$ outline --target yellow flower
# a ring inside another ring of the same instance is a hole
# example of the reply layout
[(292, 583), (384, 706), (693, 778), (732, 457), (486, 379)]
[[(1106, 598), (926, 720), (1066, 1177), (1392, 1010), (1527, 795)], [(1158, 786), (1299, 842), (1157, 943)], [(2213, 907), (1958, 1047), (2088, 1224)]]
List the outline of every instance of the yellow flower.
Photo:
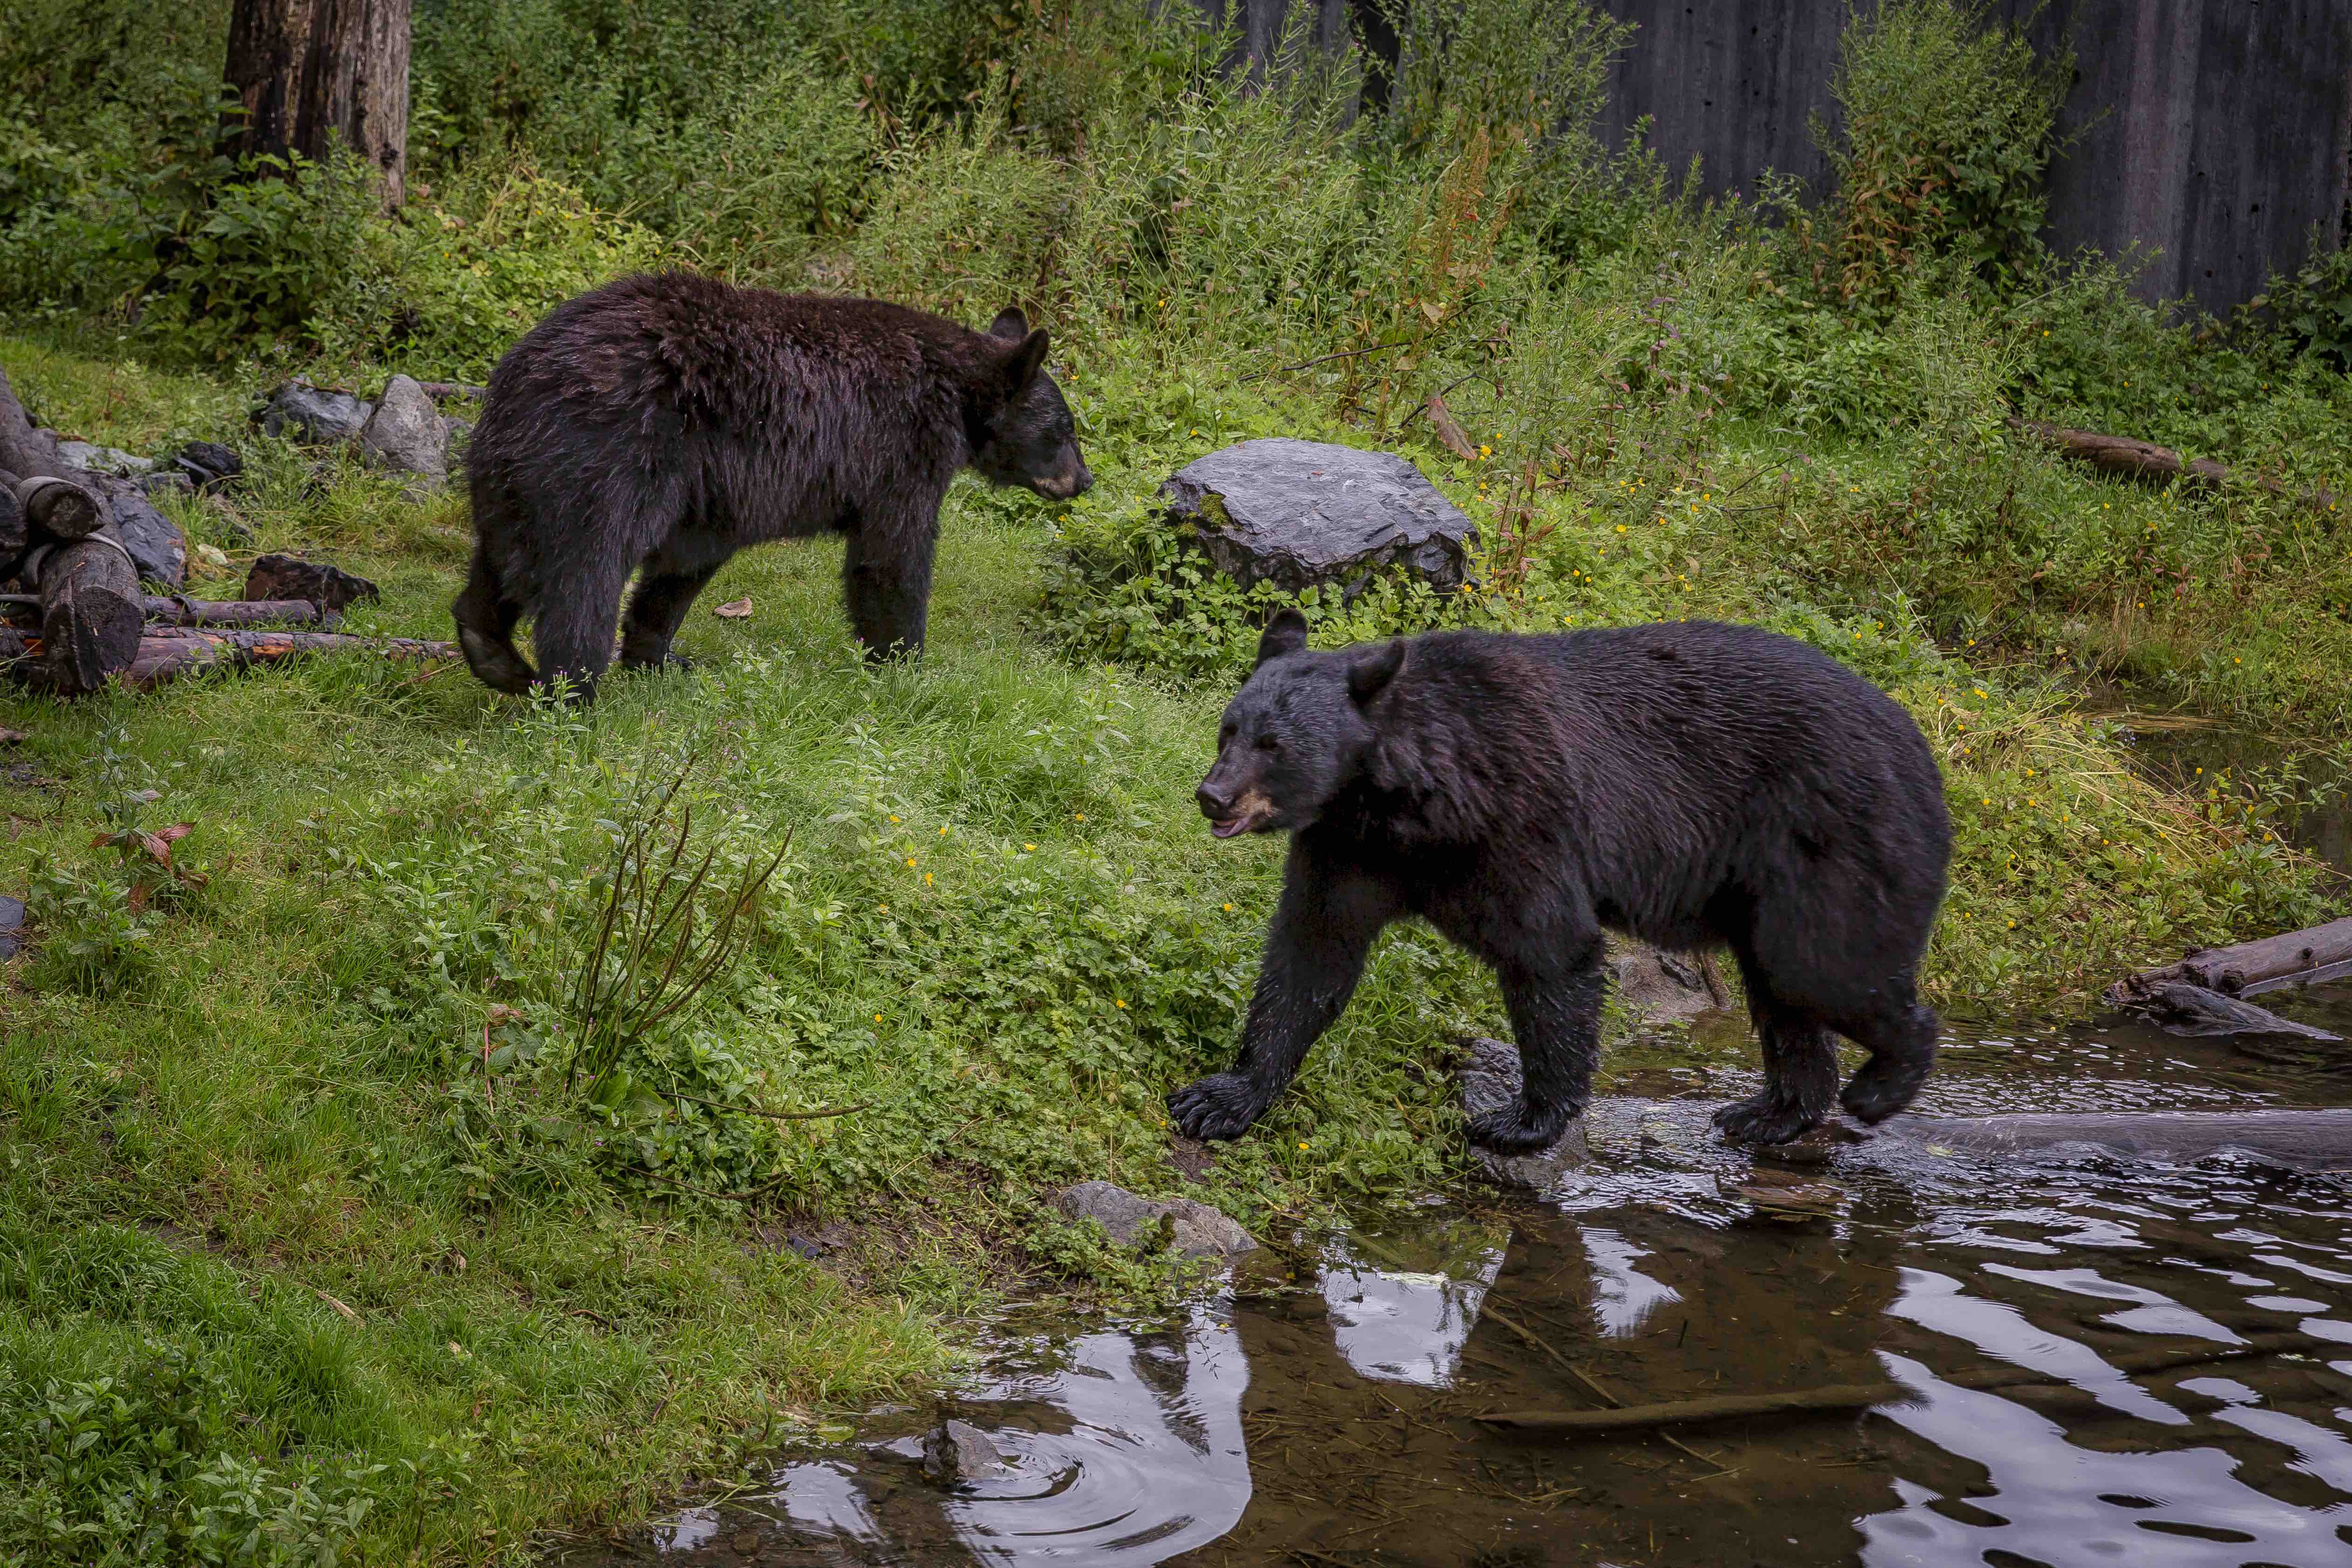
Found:
[(1115, 1008), (1124, 1009), (1127, 1005), (1123, 999), (1116, 999), (1115, 997), (1114, 1002)]
[(1297, 1145), (1299, 1149), (1303, 1151), (1307, 1149), (1309, 1145), (1308, 1142), (1305, 1141), (1301, 1141)]
[(1074, 820), (1080, 822), (1087, 820), (1084, 814), (1080, 813), (1078, 814), (1074, 814)]
[(905, 863), (908, 868), (914, 868), (918, 863), (915, 858), (910, 857), (907, 858)]
[(889, 821), (894, 824), (898, 824), (901, 820), (896, 814), (889, 816)]
[(938, 829), (940, 837), (945, 837), (949, 835), (949, 828), (943, 826)]
[(878, 1013), (873, 1016), (874, 1021), (878, 1024), (884, 1022), (884, 1016)]
[(1483, 444), (1479, 448), (1479, 452), (1482, 457), (1491, 456), (1493, 448), (1489, 446)]
[(1622, 533), (1626, 531), (1625, 525), (1621, 524), (1615, 526), (1615, 531)]
[(1023, 847), (1024, 852), (1034, 852), (1037, 847), (1034, 843), (1024, 843)]
[(1223, 905), (1223, 909), (1224, 912), (1232, 912), (1235, 907), (1229, 902)]
[(933, 885), (933, 874), (927, 872), (923, 876), (923, 882), (928, 887)]

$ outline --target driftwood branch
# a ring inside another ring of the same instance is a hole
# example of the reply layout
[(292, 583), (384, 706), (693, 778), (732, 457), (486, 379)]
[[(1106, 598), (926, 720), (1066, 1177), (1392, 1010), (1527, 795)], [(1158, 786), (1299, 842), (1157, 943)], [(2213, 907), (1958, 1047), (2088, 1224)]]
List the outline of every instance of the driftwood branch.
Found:
[[(394, 659), (456, 659), (459, 653), (454, 643), (298, 630), (282, 631), (229, 628), (156, 627), (139, 639), (135, 659), (119, 674), (126, 685), (146, 690), (173, 679), (216, 668), (239, 668), (278, 662), (306, 654), (366, 653)], [(0, 663), (39, 661), (47, 653), (41, 637), (17, 629), (0, 627)]]
[[(2219, 493), (2231, 479), (2231, 469), (2210, 458), (2187, 459), (2172, 449), (2147, 441), (2058, 426), (2052, 423), (2019, 420), (2015, 426), (2055, 446), (2065, 457), (2109, 475), (2158, 487), (2178, 482), (2193, 490)], [(2297, 500), (2321, 510), (2332, 508), (2338, 498), (2323, 488), (2297, 492), (2267, 477), (2255, 477), (2251, 482), (2271, 494)]]
[[(179, 596), (163, 597), (149, 595), (142, 600), (147, 623), (165, 626), (245, 626), (319, 624), (321, 619), (316, 605), (308, 600), (207, 601)], [(39, 626), (40, 595), (0, 593), (0, 619), (10, 625), (31, 627)]]
[(2176, 963), (2126, 977), (2108, 988), (2105, 998), (2112, 1006), (2127, 1007), (2145, 1005), (2159, 996), (2167, 984), (2186, 983), (2232, 996), (2261, 993), (2304, 977), (2323, 978), (2321, 973), (2352, 962), (2352, 917), (2326, 924), (2252, 942), (2192, 952)]
[[(1893, 1380), (1749, 1394), (1727, 1394), (1611, 1409), (1562, 1411), (1536, 1409), (1496, 1412), (1475, 1417), (1486, 1425), (1569, 1438), (1777, 1415), (1854, 1412), (1919, 1400), (1920, 1392)], [(2299, 1332), (2253, 1336), (2241, 1344), (2206, 1346), (2189, 1350), (2132, 1352), (2105, 1357), (2107, 1366), (2120, 1373), (2147, 1373), (2231, 1361), (2316, 1351), (2338, 1352), (2342, 1343)], [(2016, 1367), (1948, 1373), (1941, 1381), (1974, 1390), (2063, 1385), (2066, 1379)]]

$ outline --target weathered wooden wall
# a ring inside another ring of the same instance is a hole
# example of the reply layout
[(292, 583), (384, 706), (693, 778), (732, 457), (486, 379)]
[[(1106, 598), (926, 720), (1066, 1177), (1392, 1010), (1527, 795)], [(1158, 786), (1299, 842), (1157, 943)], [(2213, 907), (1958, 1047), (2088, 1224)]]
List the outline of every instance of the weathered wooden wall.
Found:
[[(2063, 250), (2162, 251), (2141, 277), (2149, 298), (2191, 297), (2218, 312), (2261, 291), (2272, 270), (2301, 264), (2314, 224), (2329, 247), (2342, 242), (2352, 148), (2352, 0), (1999, 0), (2045, 50), (2071, 38), (2078, 68), (2062, 126), (2078, 136), (2050, 174), (2051, 242)], [(1637, 119), (1651, 117), (1650, 143), (1676, 173), (1698, 158), (1703, 188), (1713, 194), (1749, 190), (1766, 169), (1800, 176), (1820, 192), (1830, 172), (1809, 128), (1813, 115), (1834, 116), (1827, 87), (1848, 9), (1843, 0), (1596, 0), (1604, 11), (1639, 26), (1633, 45), (1612, 70), (1603, 138), (1621, 147)], [(1202, 0), (1215, 18), (1237, 12), (1245, 51), (1265, 58), (1291, 4), (1314, 5), (1318, 34), (1335, 41), (1345, 35), (1350, 0)]]

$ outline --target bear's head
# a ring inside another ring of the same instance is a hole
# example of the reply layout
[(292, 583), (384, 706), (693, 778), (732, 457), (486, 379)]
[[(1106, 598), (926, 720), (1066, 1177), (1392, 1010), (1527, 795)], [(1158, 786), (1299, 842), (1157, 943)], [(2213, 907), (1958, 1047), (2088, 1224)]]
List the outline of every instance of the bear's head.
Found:
[(1196, 800), (1217, 837), (1308, 827), (1360, 773), (1376, 736), (1368, 709), (1402, 668), (1408, 646), (1403, 640), (1319, 653), (1306, 650), (1307, 625), (1299, 612), (1286, 608), (1272, 619), (1261, 637), (1256, 667), (1223, 714), (1217, 760), (1196, 792)]
[(991, 324), (987, 336), (1003, 348), (1003, 357), (989, 372), (995, 378), (982, 399), (971, 466), (992, 483), (1023, 486), (1050, 500), (1070, 500), (1091, 487), (1092, 479), (1076, 442), (1074, 419), (1057, 384), (1043, 367), (1051, 340), (1045, 330), (1030, 331), (1022, 311), (1008, 307)]

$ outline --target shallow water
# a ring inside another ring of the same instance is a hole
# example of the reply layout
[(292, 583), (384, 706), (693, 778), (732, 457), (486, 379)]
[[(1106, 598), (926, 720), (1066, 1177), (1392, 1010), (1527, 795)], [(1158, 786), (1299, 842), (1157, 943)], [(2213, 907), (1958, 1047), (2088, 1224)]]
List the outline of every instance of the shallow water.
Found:
[[(1282, 1237), (1281, 1260), (1169, 1322), (1129, 1326), (1007, 1321), (985, 1375), (953, 1402), (1010, 1457), (1009, 1475), (950, 1489), (926, 1480), (919, 1462), (931, 1412), (877, 1415), (851, 1440), (782, 1461), (765, 1490), (571, 1557), (571, 1563), (818, 1564), (2352, 1564), (2352, 1180), (2270, 1169), (2226, 1153), (2189, 1165), (2132, 1163), (2083, 1150), (1990, 1163), (1922, 1140), (1840, 1145), (1824, 1164), (1777, 1170), (1712, 1139), (1706, 1111), (1744, 1084), (1723, 1072), (1686, 1099), (1597, 1104), (1590, 1119), (1593, 1163), (1543, 1204), (1435, 1203), (1379, 1234)], [(2062, 1034), (1952, 1035), (1927, 1113), (2352, 1105), (2352, 1054), (2271, 1063), (2215, 1042), (2123, 1025)], [(1574, 1409), (1892, 1379), (1915, 1396), (1869, 1410), (1560, 1442), (1501, 1433), (1472, 1418), (1499, 1409)], [(2111, 1358), (2136, 1351), (2222, 1347), (2268, 1331), (2297, 1331), (2345, 1347), (2128, 1373)], [(2282, 1012), (2352, 1035), (2352, 986), (2263, 998)], [(1981, 1392), (1950, 1378), (1994, 1367), (2030, 1368), (2048, 1382)]]

